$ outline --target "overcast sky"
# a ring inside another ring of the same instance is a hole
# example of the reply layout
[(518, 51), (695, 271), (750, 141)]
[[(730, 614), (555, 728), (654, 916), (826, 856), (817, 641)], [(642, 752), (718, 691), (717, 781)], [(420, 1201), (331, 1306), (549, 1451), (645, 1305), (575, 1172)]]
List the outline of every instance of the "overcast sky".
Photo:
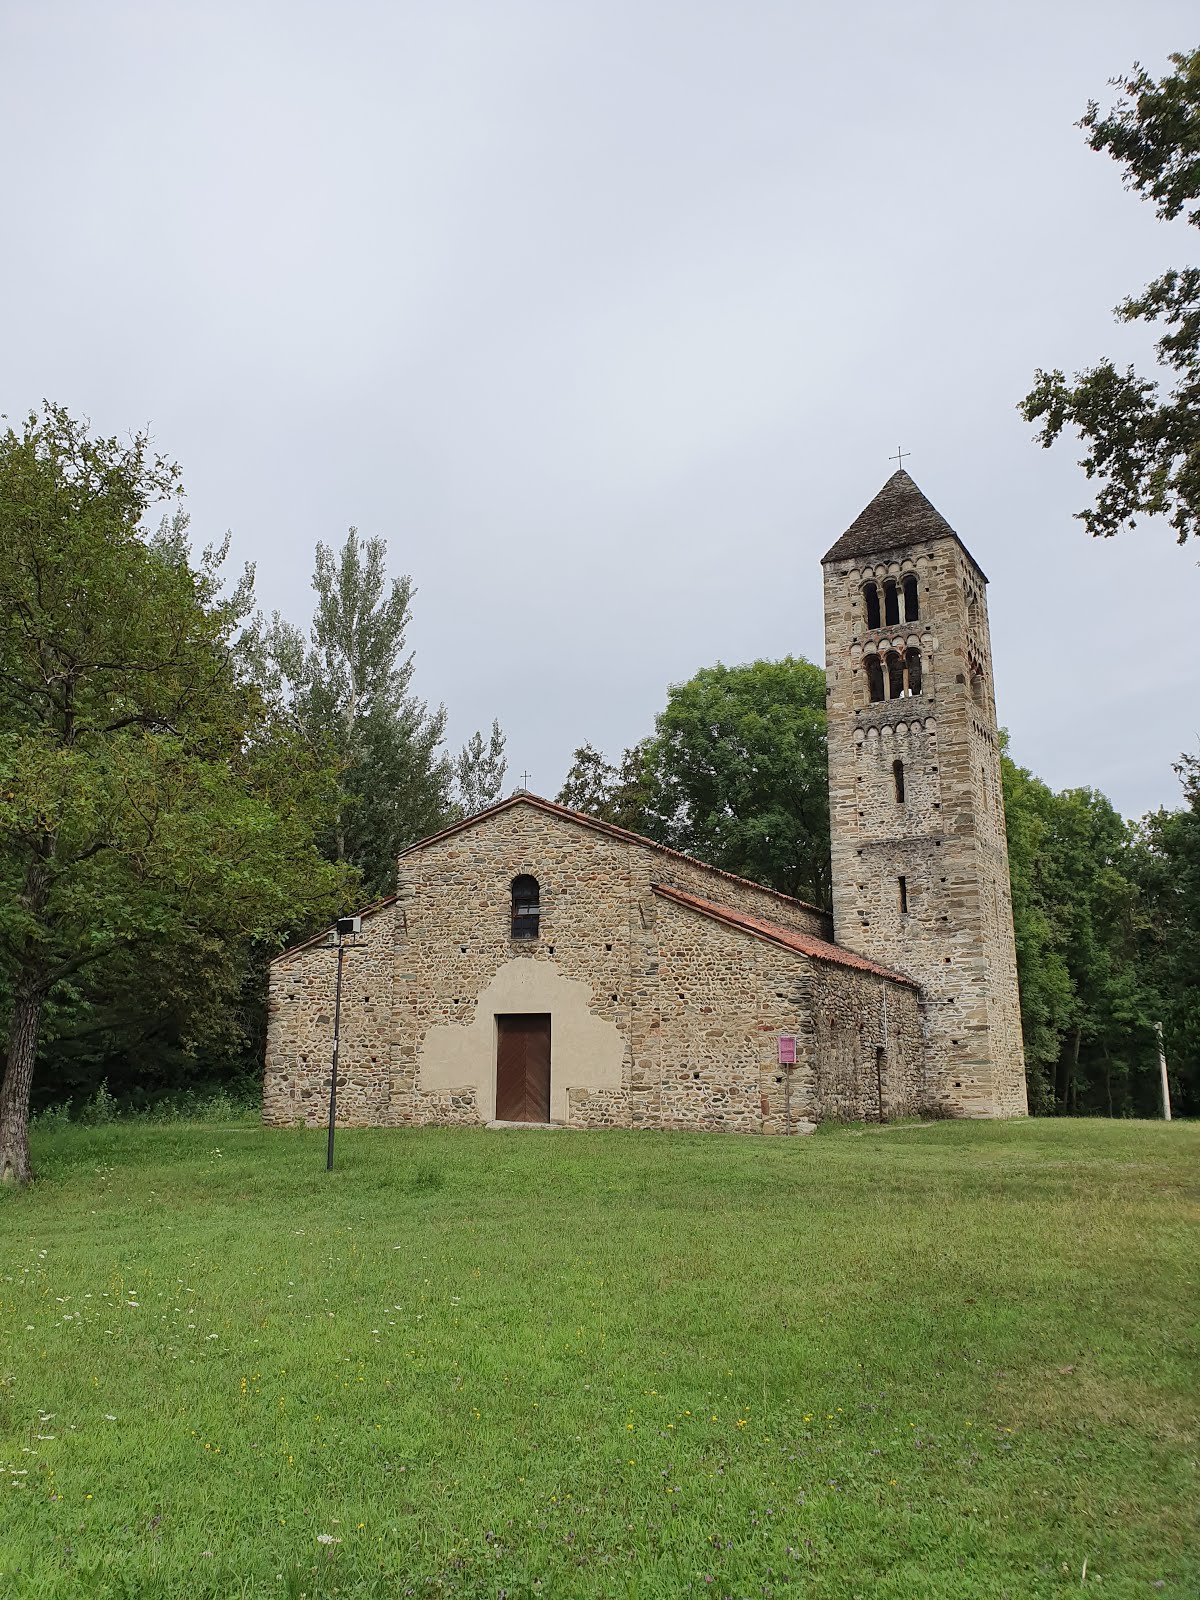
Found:
[(111, 433), (146, 425), (184, 468), (196, 542), (233, 532), (235, 557), (256, 561), (261, 603), (307, 625), (314, 543), (339, 543), (350, 523), (388, 540), (391, 569), (419, 585), (412, 631), (420, 693), (448, 705), (454, 744), (497, 715), (508, 735), (509, 780), (554, 795), (577, 744), (588, 738), (612, 755), (650, 730), (668, 687), (704, 665), (799, 653), (823, 663), (820, 557), (891, 473), (894, 450), (987, 572), (999, 708), (1015, 757), (1056, 787), (1093, 784), (1130, 816), (1180, 797), (1170, 762), (1200, 744), (1200, 548), (1177, 546), (1165, 525), (1096, 543), (1071, 516), (1089, 500), (1073, 441), (1042, 452), (1014, 409), (1037, 367), (1141, 357), (1146, 338), (1112, 324), (1111, 307), (1164, 268), (1195, 260), (1195, 230), (1158, 221), (1073, 125), (1112, 74), (1198, 44), (1195, 5), (1163, 0), (1040, 0), (996, 6), (748, 0), (489, 0), (485, 3), (7, 0), (0, 6), (0, 126), (5, 162), (0, 409), (18, 417), (47, 395)]

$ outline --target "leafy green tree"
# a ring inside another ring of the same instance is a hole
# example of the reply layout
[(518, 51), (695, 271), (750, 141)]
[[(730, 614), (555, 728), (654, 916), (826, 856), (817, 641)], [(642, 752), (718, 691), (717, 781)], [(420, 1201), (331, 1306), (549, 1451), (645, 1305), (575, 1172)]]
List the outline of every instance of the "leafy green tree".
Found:
[(339, 802), (323, 847), (332, 860), (355, 866), (370, 894), (383, 894), (395, 886), (395, 858), (403, 846), (440, 829), (452, 816), (453, 763), (442, 747), (447, 714), (442, 706), (433, 711), (411, 691), (415, 658), (404, 650), (414, 588), (408, 575), (387, 581), (385, 541), (378, 537), (361, 542), (353, 527), (338, 554), (318, 543), (313, 581), (317, 603), (307, 646), (300, 630), (276, 616), (264, 634), (264, 652), (273, 665), (280, 695), (311, 749), (333, 752), (340, 770)]
[[(1146, 515), (1165, 515), (1182, 543), (1200, 528), (1200, 269), (1190, 267), (1169, 271), (1115, 309), (1119, 321), (1159, 324), (1164, 330), (1155, 350), (1172, 386), (1165, 394), (1159, 380), (1141, 377), (1132, 365), (1121, 371), (1108, 359), (1068, 380), (1061, 370), (1037, 371), (1035, 385), (1019, 406), (1026, 421), (1041, 421), (1040, 442), (1048, 448), (1067, 427), (1075, 428), (1088, 447), (1081, 463), (1088, 478), (1101, 483), (1094, 507), (1077, 513), (1092, 535), (1109, 537)], [(1092, 150), (1105, 151), (1125, 166), (1125, 185), (1153, 202), (1159, 218), (1200, 222), (1200, 50), (1170, 55), (1175, 70), (1156, 81), (1138, 65), (1122, 85), (1124, 97), (1103, 117), (1093, 101), (1081, 121)]]
[(250, 946), (331, 908), (344, 890), (339, 873), (324, 865), (312, 844), (312, 811), (322, 794), (323, 770), (276, 725), (238, 644), (239, 627), (251, 603), (250, 573), (227, 599), (220, 595), (221, 551), (207, 551), (196, 568), (186, 558), (186, 525), (179, 517), (148, 538), (141, 525), (150, 504), (179, 494), (179, 468), (150, 452), (147, 438), (97, 439), (60, 407), (49, 406), (0, 436), (0, 650), (0, 966), (10, 1018), (0, 1102), (0, 1180), (29, 1181), (28, 1114), (42, 1023), (52, 1002), (62, 1007), (88, 976), (129, 964), (137, 952), (206, 939)]
[(655, 733), (625, 752), (618, 770), (588, 743), (578, 748), (558, 799), (562, 803), (646, 835), (722, 868), (826, 906), (830, 885), (824, 673), (801, 657), (776, 662), (760, 661), (732, 668), (718, 664), (669, 689), (666, 709), (656, 718)]
[(1133, 873), (1141, 891), (1140, 949), (1153, 1019), (1162, 1021), (1176, 1112), (1192, 1115), (1200, 1114), (1200, 759), (1185, 754), (1175, 768), (1183, 785), (1185, 804), (1181, 810), (1162, 809), (1145, 817), (1137, 830), (1133, 851)]
[(1056, 792), (1004, 755), (1002, 763), (1023, 1026), (1031, 1108), (1036, 1111), (1126, 1113), (1151, 1110), (1154, 1058), (1141, 937), (1143, 921), (1133, 853), (1134, 831), (1102, 794), (1086, 788)]
[(454, 775), (458, 810), (464, 816), (469, 816), (494, 804), (500, 799), (507, 767), (505, 751), (505, 738), (498, 721), (494, 720), (486, 744), (482, 732), (476, 731), (464, 746), (454, 763)]
[(650, 809), (655, 788), (655, 778), (647, 763), (647, 753), (652, 741), (647, 739), (623, 751), (620, 767), (614, 766), (588, 742), (576, 749), (571, 767), (557, 796), (558, 803), (634, 832), (646, 832), (651, 823)]

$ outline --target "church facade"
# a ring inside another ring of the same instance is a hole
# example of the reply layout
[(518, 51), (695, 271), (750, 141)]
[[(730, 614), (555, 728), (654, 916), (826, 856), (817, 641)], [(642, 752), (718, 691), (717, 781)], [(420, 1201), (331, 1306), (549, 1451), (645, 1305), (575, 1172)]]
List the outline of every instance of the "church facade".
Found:
[[(337, 1115), (343, 1125), (553, 1123), (579, 1127), (675, 1128), (789, 1134), (828, 1118), (872, 1120), (933, 1110), (980, 1116), (1023, 1115), (1025, 1090), (984, 574), (906, 473), (898, 472), (824, 559), (833, 894), (830, 914), (523, 791), (402, 853), (396, 895), (367, 908), (343, 955)], [(263, 1114), (268, 1125), (321, 1124), (328, 1113), (337, 956), (329, 931), (279, 955), (271, 965)]]

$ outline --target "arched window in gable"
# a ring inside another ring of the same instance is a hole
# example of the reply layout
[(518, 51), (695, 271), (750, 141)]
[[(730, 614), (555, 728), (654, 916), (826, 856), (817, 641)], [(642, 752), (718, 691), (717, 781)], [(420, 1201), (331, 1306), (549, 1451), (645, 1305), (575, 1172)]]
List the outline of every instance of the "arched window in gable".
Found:
[(919, 621), (918, 588), (916, 574), (909, 573), (902, 579), (903, 587), (905, 621)]
[(514, 940), (536, 940), (539, 935), (540, 909), (540, 891), (537, 879), (530, 874), (521, 874), (512, 881), (512, 912), (511, 935)]
[(875, 582), (869, 580), (863, 587), (866, 616), (866, 625), (868, 630), (877, 630), (881, 624), (879, 591)]

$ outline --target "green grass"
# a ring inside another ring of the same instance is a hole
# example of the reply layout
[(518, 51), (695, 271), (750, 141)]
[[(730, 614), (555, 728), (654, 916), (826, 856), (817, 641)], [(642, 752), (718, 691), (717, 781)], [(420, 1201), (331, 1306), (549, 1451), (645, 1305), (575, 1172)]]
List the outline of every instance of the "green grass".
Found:
[(1112, 1597), (1198, 1594), (1197, 1126), (1063, 1122), (838, 1130), (795, 1141), (712, 1136), (411, 1130), (339, 1133), (337, 1172), (326, 1176), (322, 1135), (236, 1125), (49, 1127), (36, 1136), (37, 1186), (0, 1197), (0, 1587), (2, 1596), (534, 1596), (1036, 1597), (1090, 1591)]

